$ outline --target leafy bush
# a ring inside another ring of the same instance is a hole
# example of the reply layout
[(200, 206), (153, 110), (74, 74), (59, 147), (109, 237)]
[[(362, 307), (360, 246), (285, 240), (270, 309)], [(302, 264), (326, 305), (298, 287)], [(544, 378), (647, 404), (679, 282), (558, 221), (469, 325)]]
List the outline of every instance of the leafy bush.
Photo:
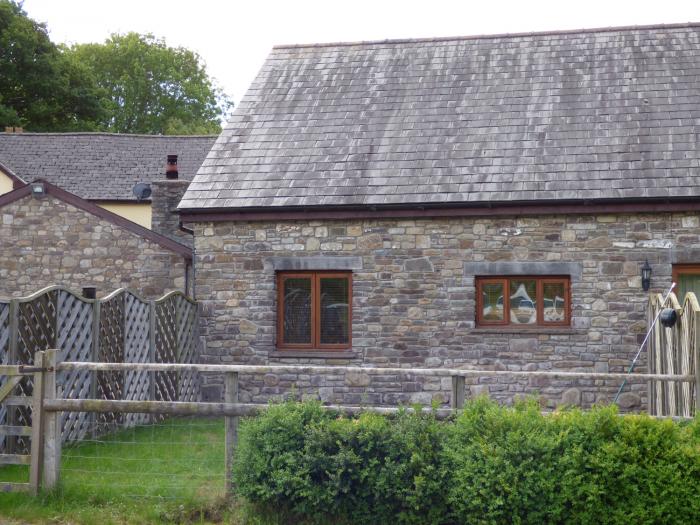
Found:
[(644, 416), (619, 417), (614, 407), (598, 408), (586, 413), (576, 410), (542, 416), (536, 403), (522, 403), (511, 409), (500, 408), (483, 399), (472, 403), (455, 421), (445, 453), (453, 474), (449, 488), (448, 500), (458, 523), (689, 523), (700, 521), (700, 441), (693, 437), (691, 428), (684, 428), (670, 421), (660, 421)]
[(573, 410), (543, 416), (534, 400), (505, 409), (483, 398), (469, 402), (453, 421), (439, 422), (431, 415), (402, 412), (392, 418), (365, 412), (357, 418), (341, 417), (315, 403), (286, 403), (272, 406), (264, 415), (242, 422), (234, 473), (238, 493), (255, 504), (270, 506), (306, 522), (406, 523), (700, 523), (700, 419), (687, 426), (642, 416), (619, 417), (612, 406), (585, 412)]
[(317, 403), (287, 403), (272, 406), (264, 415), (246, 421), (241, 425), (239, 447), (234, 465), (234, 476), (238, 493), (255, 502), (272, 505), (322, 523), (330, 516), (358, 523), (375, 523), (389, 516), (401, 523), (441, 522), (445, 520), (444, 479), (439, 456), (445, 428), (430, 415), (416, 416), (403, 411), (393, 419), (366, 412), (357, 418), (345, 418), (324, 409)]

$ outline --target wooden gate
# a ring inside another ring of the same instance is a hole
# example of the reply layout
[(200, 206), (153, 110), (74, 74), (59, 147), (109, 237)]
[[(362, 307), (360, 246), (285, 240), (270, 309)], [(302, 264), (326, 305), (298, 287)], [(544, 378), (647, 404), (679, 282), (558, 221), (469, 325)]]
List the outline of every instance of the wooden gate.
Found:
[(649, 414), (657, 416), (691, 417), (696, 413), (700, 399), (700, 376), (696, 373), (700, 360), (700, 306), (694, 293), (688, 293), (681, 304), (674, 293), (670, 293), (665, 303), (661, 294), (655, 294), (650, 297), (648, 312), (649, 325), (661, 310), (667, 308), (676, 311), (676, 323), (670, 327), (664, 327), (659, 321), (655, 325), (649, 340), (647, 355), (649, 373), (654, 374), (675, 374), (686, 375), (696, 372), (694, 381), (672, 383), (652, 379), (649, 383)]
[[(31, 426), (4, 424), (0, 425), (0, 439), (4, 441), (6, 453), (0, 454), (0, 465), (29, 465), (29, 482), (8, 482), (0, 480), (0, 492), (29, 492), (35, 495), (38, 493), (40, 472), (42, 458), (43, 438), (42, 418), (39, 414), (43, 403), (45, 380), (42, 376), (42, 372), (46, 370), (43, 366), (43, 352), (42, 361), (34, 366), (14, 365), (0, 365), (0, 377), (4, 378), (0, 393), (0, 403), (7, 414), (7, 407), (19, 407), (27, 412), (31, 410), (33, 422)], [(23, 380), (30, 376), (34, 376), (34, 386), (32, 398), (22, 394), (21, 384)], [(22, 453), (22, 444), (17, 441), (31, 439), (31, 446), (29, 454)], [(21, 395), (13, 396), (14, 392)]]

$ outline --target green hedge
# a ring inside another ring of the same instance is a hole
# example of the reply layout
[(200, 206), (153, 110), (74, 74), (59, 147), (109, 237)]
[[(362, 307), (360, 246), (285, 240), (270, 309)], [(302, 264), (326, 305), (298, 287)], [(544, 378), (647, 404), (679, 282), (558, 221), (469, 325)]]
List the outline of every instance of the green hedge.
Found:
[(255, 505), (271, 507), (297, 521), (324, 523), (592, 523), (700, 523), (700, 421), (683, 425), (642, 416), (620, 417), (612, 406), (585, 412), (574, 410), (543, 416), (534, 400), (505, 409), (485, 399), (472, 400), (455, 420), (440, 422), (431, 415), (416, 415), (405, 411), (392, 418), (366, 413), (356, 418), (341, 417), (315, 403), (285, 403), (271, 406), (265, 414), (241, 423), (240, 444), (234, 465), (234, 477), (238, 493)]

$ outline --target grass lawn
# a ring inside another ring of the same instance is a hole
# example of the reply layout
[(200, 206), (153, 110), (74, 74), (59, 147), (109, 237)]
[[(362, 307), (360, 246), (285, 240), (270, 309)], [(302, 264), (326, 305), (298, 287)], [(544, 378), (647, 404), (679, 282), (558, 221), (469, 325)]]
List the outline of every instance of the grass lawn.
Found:
[[(224, 500), (224, 418), (210, 419), (174, 418), (161, 423), (124, 430), (63, 448), (60, 488), (55, 492), (34, 498), (25, 494), (0, 494), (0, 523), (3, 518), (25, 523), (127, 524), (154, 523), (240, 523), (240, 508)], [(0, 469), (0, 481), (24, 482), (28, 480), (28, 466), (7, 466)]]

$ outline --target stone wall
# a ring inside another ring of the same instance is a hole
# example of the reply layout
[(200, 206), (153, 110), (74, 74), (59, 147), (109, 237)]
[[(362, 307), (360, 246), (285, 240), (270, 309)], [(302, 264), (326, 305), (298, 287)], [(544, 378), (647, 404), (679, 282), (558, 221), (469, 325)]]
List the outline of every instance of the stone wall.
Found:
[(151, 183), (152, 191), (152, 206), (151, 229), (158, 233), (187, 246), (192, 247), (193, 242), (192, 234), (184, 231), (180, 227), (180, 217), (177, 211), (178, 205), (189, 185), (189, 181), (176, 179), (174, 180), (163, 179)]
[[(459, 218), (449, 219), (197, 223), (195, 227), (197, 296), (203, 305), (203, 333), (207, 341), (205, 361), (227, 363), (304, 363), (418, 367), (464, 367), (501, 370), (625, 371), (644, 336), (647, 294), (641, 290), (640, 267), (647, 258), (653, 267), (652, 291), (660, 291), (670, 286), (672, 263), (700, 262), (700, 226), (697, 216), (688, 214), (642, 214), (638, 215), (563, 216), (486, 219)], [(353, 270), (353, 354), (337, 360), (282, 357), (275, 347), (276, 310), (275, 265), (284, 259), (312, 257), (358, 257), (360, 268)], [(484, 273), (540, 273), (571, 274), (572, 316), (571, 327), (510, 330), (475, 328), (475, 276)], [(320, 377), (272, 375), (241, 378), (243, 401), (259, 401), (291, 391), (320, 397), (323, 401), (357, 403), (448, 402), (451, 381), (391, 376)], [(516, 395), (538, 392), (549, 408), (563, 402), (586, 405), (611, 401), (620, 382), (610, 381), (491, 378), (467, 379), (470, 395), (485, 393), (509, 403)], [(620, 402), (624, 409), (645, 408), (647, 386), (638, 382), (627, 389)], [(217, 397), (216, 387), (210, 388), (213, 397)]]
[(95, 286), (99, 297), (120, 287), (127, 287), (153, 299), (170, 290), (184, 290), (186, 263), (181, 256), (149, 240), (49, 195), (42, 200), (28, 196), (0, 208), (0, 296), (16, 297), (28, 294), (48, 285), (60, 284), (79, 291), (83, 286)]

